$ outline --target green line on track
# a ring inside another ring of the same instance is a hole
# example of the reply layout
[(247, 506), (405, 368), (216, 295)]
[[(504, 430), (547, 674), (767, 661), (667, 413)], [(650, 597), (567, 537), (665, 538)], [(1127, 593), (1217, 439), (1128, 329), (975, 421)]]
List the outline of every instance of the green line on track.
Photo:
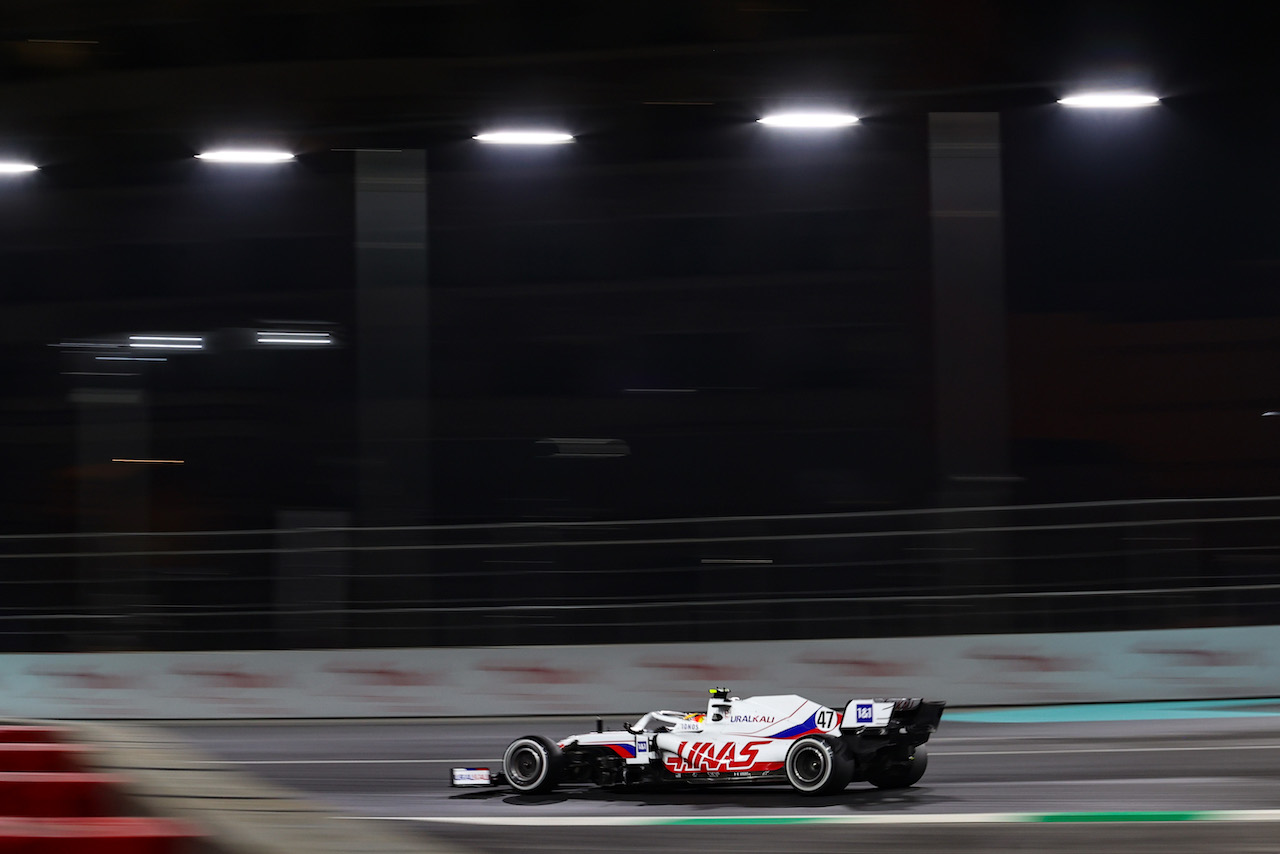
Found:
[(1209, 820), (1217, 818), (1215, 814), (1203, 811), (1112, 811), (1108, 812), (1083, 812), (1030, 815), (1025, 820), (1041, 823), (1092, 823), (1115, 822), (1171, 822)]

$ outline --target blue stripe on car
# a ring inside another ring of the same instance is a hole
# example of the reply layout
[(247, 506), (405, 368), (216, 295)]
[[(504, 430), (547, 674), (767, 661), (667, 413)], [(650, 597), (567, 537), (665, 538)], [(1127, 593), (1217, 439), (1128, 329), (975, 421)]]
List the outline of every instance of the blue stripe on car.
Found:
[(812, 731), (816, 728), (815, 721), (817, 713), (816, 711), (802, 723), (767, 737), (781, 739), (794, 738)]

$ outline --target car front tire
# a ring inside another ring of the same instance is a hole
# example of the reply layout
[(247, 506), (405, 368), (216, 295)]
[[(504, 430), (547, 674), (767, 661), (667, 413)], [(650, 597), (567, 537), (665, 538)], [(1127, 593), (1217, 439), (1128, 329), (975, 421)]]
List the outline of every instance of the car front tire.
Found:
[(841, 791), (851, 780), (854, 769), (854, 763), (838, 740), (824, 736), (807, 736), (796, 741), (788, 751), (785, 761), (785, 769), (788, 781), (795, 790), (806, 795), (817, 795), (830, 794)]
[(503, 756), (503, 772), (508, 784), (519, 792), (532, 794), (551, 791), (559, 781), (563, 758), (562, 751), (556, 743), (543, 736), (529, 735), (517, 739), (508, 746)]

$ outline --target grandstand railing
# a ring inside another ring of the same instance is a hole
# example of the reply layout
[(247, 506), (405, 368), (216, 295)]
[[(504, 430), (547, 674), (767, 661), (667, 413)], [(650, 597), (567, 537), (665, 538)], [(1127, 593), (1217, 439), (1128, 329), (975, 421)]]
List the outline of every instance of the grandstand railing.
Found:
[(375, 527), (339, 526), (251, 530), (15, 535), (0, 537), (0, 651), (166, 650), (612, 643), (1142, 629), (1274, 623), (1280, 618), (1280, 497), (1095, 502), (805, 515)]

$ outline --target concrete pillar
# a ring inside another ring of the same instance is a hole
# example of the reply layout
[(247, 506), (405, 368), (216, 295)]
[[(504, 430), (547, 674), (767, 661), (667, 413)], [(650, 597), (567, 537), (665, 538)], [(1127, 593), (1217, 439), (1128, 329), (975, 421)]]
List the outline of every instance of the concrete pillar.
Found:
[[(992, 506), (1008, 503), (1013, 480), (1009, 473), (1008, 398), (1000, 126), (998, 113), (933, 113), (928, 117), (934, 325), (936, 454), (939, 482), (936, 500), (939, 507)], [(923, 538), (917, 547), (932, 555), (938, 584), (979, 587), (1011, 582), (1012, 565), (1006, 560), (1007, 544), (1001, 533), (963, 533)], [(1004, 513), (979, 514), (971, 513), (940, 514), (933, 523), (946, 528), (989, 527), (1003, 523)], [(917, 630), (947, 632), (951, 627), (934, 616)], [(993, 617), (991, 630), (999, 630), (1005, 622)]]
[[(80, 387), (69, 395), (77, 410), (77, 526), (80, 533), (142, 533), (150, 529), (150, 466), (144, 463), (116, 462), (112, 459), (138, 460), (150, 457), (150, 424), (148, 395), (142, 388)], [(73, 647), (87, 651), (143, 648), (146, 642), (134, 617), (145, 603), (151, 564), (146, 557), (120, 555), (116, 552), (142, 551), (147, 547), (146, 538), (120, 537), (89, 538), (79, 540), (82, 552), (77, 571), (79, 604), (90, 618), (84, 622)]]
[(936, 396), (937, 456), (943, 491), (991, 491), (993, 484), (1003, 491), (1009, 475), (1008, 422), (1008, 394), (1000, 137), (999, 115), (995, 113), (932, 113), (929, 117), (929, 143)]
[(355, 198), (357, 323), (356, 340), (359, 385), (360, 521), (365, 524), (423, 520), (428, 511), (427, 464), (429, 374), (428, 369), (427, 220), (426, 158), (423, 150), (359, 151), (355, 154)]
[[(358, 523), (363, 526), (425, 523), (429, 517), (429, 370), (427, 184), (426, 158), (423, 150), (359, 151), (355, 153), (355, 241), (357, 320), (354, 338), (358, 363)], [(364, 551), (353, 556), (354, 577), (348, 589), (354, 605), (370, 602), (430, 603), (433, 593), (426, 551)], [(404, 610), (390, 624), (386, 618), (354, 617), (348, 620), (350, 642), (419, 645), (433, 643), (429, 618)], [(361, 538), (355, 544), (374, 544), (377, 539)]]

